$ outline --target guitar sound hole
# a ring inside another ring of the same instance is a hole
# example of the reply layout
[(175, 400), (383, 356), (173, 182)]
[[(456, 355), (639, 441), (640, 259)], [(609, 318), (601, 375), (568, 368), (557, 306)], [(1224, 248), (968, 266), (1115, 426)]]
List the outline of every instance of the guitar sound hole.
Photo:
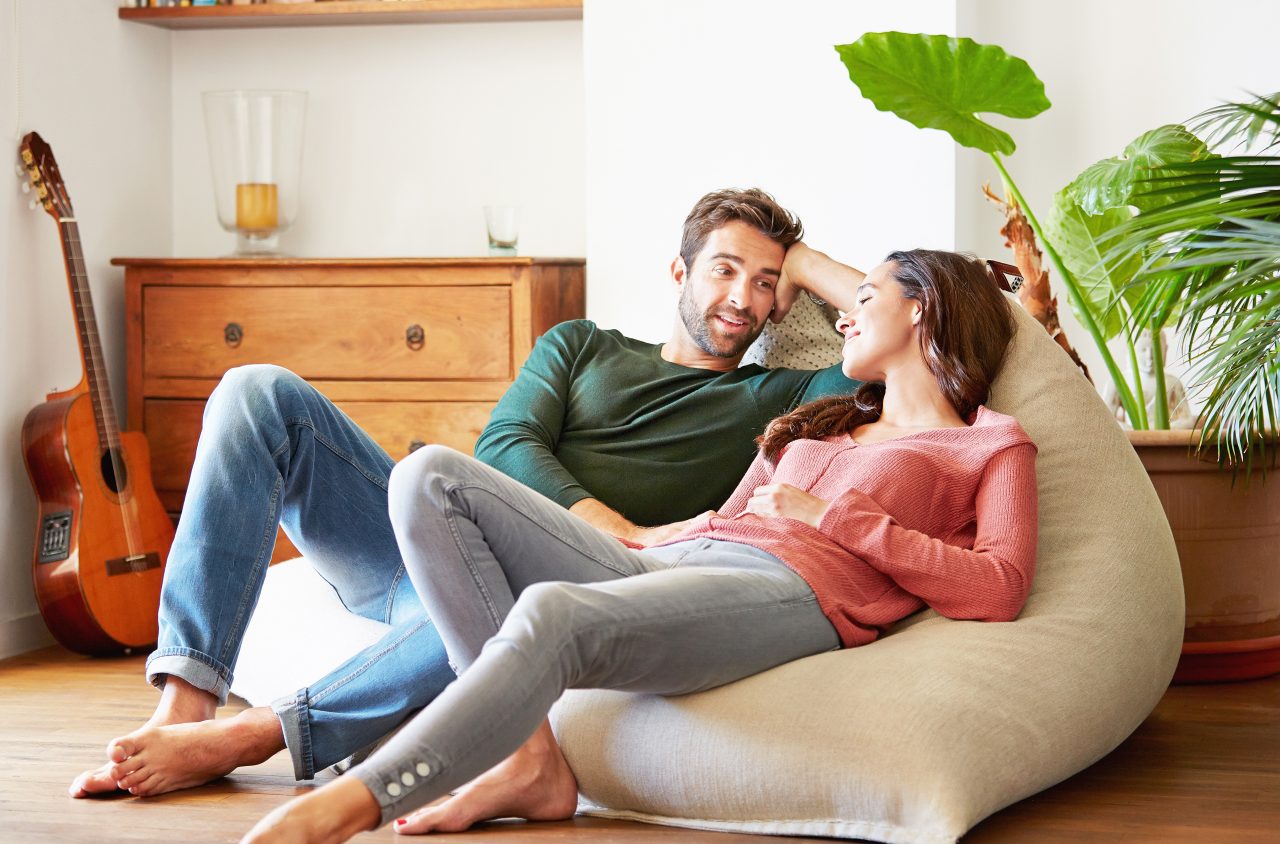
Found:
[[(101, 470), (104, 481), (112, 492), (118, 494), (126, 487), (128, 479), (123, 454), (116, 450), (109, 450), (104, 452), (101, 461)], [(117, 465), (119, 469), (119, 476), (117, 476), (116, 469)], [(112, 460), (112, 455), (116, 455), (116, 461)]]

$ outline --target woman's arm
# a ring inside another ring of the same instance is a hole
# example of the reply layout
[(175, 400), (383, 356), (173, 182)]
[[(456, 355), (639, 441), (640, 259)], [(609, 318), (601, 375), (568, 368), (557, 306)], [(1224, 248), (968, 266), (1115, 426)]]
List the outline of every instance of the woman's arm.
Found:
[(1035, 475), (1035, 447), (1029, 443), (1000, 451), (986, 466), (976, 497), (976, 532), (973, 550), (952, 546), (922, 533), (902, 527), (869, 496), (853, 489), (832, 503), (817, 526), (820, 531), (947, 617), (988, 621), (1010, 621), (1017, 617), (1027, 599), (1035, 569), (1037, 542), (1037, 497)]

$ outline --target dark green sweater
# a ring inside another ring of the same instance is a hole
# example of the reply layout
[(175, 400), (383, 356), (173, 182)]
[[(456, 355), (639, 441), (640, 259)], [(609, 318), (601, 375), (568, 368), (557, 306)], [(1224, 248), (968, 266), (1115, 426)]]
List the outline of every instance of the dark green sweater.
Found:
[(595, 497), (642, 527), (674, 522), (723, 505), (756, 454), (754, 439), (771, 419), (811, 399), (852, 391), (859, 384), (844, 377), (838, 366), (819, 371), (767, 370), (752, 364), (725, 373), (682, 366), (662, 360), (659, 346), (631, 339), (613, 330), (603, 330), (587, 319), (560, 323), (540, 338), (517, 378), (497, 405), (475, 448), (475, 456), (567, 508), (587, 497)]

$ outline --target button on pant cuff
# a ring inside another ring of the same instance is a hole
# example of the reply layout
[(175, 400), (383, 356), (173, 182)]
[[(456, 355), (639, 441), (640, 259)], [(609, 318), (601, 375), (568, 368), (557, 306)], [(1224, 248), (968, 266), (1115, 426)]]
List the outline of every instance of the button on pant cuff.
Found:
[(437, 769), (424, 760), (412, 763), (405, 763), (402, 770), (386, 770), (368, 765), (361, 765), (351, 770), (347, 775), (356, 777), (367, 787), (379, 805), (381, 813), (380, 827), (424, 805), (435, 797), (422, 798), (417, 792), (427, 787)]
[(146, 680), (158, 688), (163, 688), (166, 676), (176, 676), (195, 687), (215, 695), (218, 707), (226, 704), (230, 690), (232, 675), (229, 669), (201, 652), (186, 648), (167, 648), (153, 652), (146, 661)]
[(301, 689), (295, 695), (279, 698), (271, 703), (272, 710), (281, 723), (283, 737), (293, 765), (295, 779), (300, 780), (312, 780), (315, 774), (310, 731), (310, 723), (306, 689)]

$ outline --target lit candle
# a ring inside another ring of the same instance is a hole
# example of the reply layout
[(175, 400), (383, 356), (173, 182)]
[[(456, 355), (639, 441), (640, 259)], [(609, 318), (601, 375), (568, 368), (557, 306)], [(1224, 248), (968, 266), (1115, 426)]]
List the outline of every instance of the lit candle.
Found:
[(278, 227), (278, 191), (276, 183), (241, 183), (236, 186), (236, 227), (243, 230), (273, 231)]

